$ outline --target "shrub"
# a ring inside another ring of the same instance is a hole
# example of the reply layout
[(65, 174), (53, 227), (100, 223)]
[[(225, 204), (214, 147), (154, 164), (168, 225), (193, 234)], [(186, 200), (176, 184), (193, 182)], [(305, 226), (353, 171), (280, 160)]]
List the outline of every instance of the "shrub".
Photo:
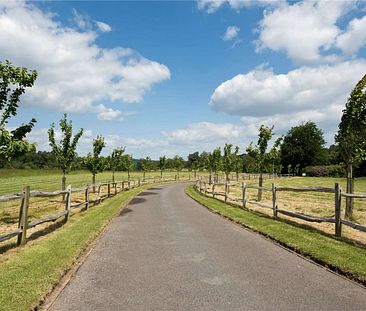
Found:
[(345, 175), (345, 171), (343, 166), (339, 164), (335, 165), (323, 166), (310, 166), (305, 168), (304, 171), (307, 175), (307, 176), (316, 177), (344, 177)]

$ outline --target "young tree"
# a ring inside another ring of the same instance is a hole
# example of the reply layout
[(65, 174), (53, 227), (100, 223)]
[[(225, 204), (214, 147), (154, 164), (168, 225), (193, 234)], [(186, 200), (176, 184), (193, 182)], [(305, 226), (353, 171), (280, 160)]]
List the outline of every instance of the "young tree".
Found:
[(209, 153), (207, 159), (207, 167), (209, 171), (209, 182), (211, 185), (212, 181), (212, 174), (213, 172), (215, 176), (214, 180), (218, 181), (218, 172), (221, 168), (222, 163), (221, 154), (221, 149), (218, 147), (211, 152), (213, 153)]
[(0, 122), (0, 161), (9, 161), (13, 158), (35, 150), (35, 145), (28, 143), (25, 139), (26, 135), (30, 133), (36, 121), (33, 117), (28, 124), (23, 124), (17, 128), (11, 131), (5, 128), (6, 125), (11, 117), (16, 115), (19, 107), (20, 96), (25, 93), (25, 89), (28, 87), (32, 87), (37, 77), (37, 71), (28, 71), (28, 69), (23, 67), (14, 67), (8, 60), (3, 63), (0, 62), (0, 109), (1, 113)]
[(110, 167), (112, 171), (112, 180), (114, 183), (115, 179), (115, 171), (123, 169), (124, 165), (124, 160), (123, 155), (125, 151), (125, 147), (118, 147), (120, 148), (116, 148), (113, 150), (109, 159)]
[(199, 161), (200, 159), (199, 152), (194, 152), (196, 153), (189, 154), (188, 157), (188, 164), (190, 169), (194, 171), (194, 176), (196, 179), (196, 173), (199, 167)]
[(150, 157), (148, 155), (145, 159), (141, 159), (140, 162), (141, 169), (143, 170), (143, 178), (145, 181), (146, 171), (147, 171), (151, 170), (152, 166), (152, 161)]
[(323, 147), (325, 143), (322, 131), (318, 128), (314, 122), (308, 122), (291, 128), (285, 136), (280, 149), (281, 151), (281, 164), (286, 168), (290, 165), (294, 174), (297, 167), (297, 174), (301, 174), (303, 169), (307, 166), (322, 164), (325, 159), (325, 153)]
[(236, 158), (238, 153), (238, 147), (236, 147), (234, 152), (232, 152), (232, 149), (233, 145), (231, 144), (225, 144), (223, 157), (222, 158), (222, 168), (224, 172), (226, 177), (226, 181), (229, 181), (230, 179), (230, 174), (233, 170), (234, 172)]
[[(86, 158), (85, 159), (85, 165), (87, 168), (92, 174), (92, 182), (94, 186), (95, 185), (96, 180), (96, 174), (103, 171), (105, 167), (105, 163), (104, 159), (100, 157), (101, 152), (105, 145), (104, 137), (103, 137), (99, 135), (93, 141), (93, 152), (88, 154)], [(94, 193), (95, 191), (95, 186), (93, 188)]]
[(62, 172), (62, 190), (66, 190), (66, 176), (67, 172), (71, 170), (72, 165), (75, 160), (76, 156), (76, 148), (77, 144), (83, 133), (83, 129), (80, 129), (72, 138), (72, 122), (67, 120), (67, 116), (65, 113), (59, 123), (62, 133), (62, 137), (59, 144), (57, 143), (55, 137), (55, 125), (56, 124), (52, 123), (48, 131), (49, 143), (55, 156), (58, 165)]
[(173, 158), (174, 163), (174, 167), (177, 171), (178, 178), (179, 180), (179, 174), (181, 170), (182, 170), (184, 165), (184, 161), (183, 158), (177, 155)]
[(130, 181), (130, 173), (134, 168), (134, 164), (132, 154), (130, 155), (124, 155), (123, 158), (123, 164), (124, 170), (128, 172), (128, 181)]
[[(282, 136), (277, 138), (273, 146), (268, 155), (270, 160), (272, 161), (272, 173), (274, 178), (275, 174), (276, 172), (277, 174), (276, 166), (282, 167), (281, 166), (281, 152), (280, 150), (283, 139), (283, 137)], [(278, 170), (281, 171), (281, 169)]]
[[(340, 152), (346, 165), (347, 175), (347, 193), (353, 193), (353, 164), (365, 159), (366, 157), (366, 74), (357, 84), (351, 93), (348, 99), (339, 125), (339, 129), (335, 139), (339, 146)], [(353, 209), (353, 202), (352, 198), (347, 198), (346, 203), (345, 217), (348, 218), (352, 217)]]
[[(247, 149), (248, 154), (256, 160), (258, 164), (259, 180), (259, 187), (263, 187), (263, 170), (265, 163), (268, 158), (266, 152), (269, 142), (274, 134), (273, 131), (274, 126), (270, 127), (262, 125), (259, 129), (259, 136), (258, 141), (256, 146), (253, 146), (252, 141)], [(260, 201), (262, 197), (262, 190), (258, 188), (258, 201)]]
[(163, 173), (164, 169), (165, 170), (167, 163), (167, 161), (166, 156), (163, 156), (159, 157), (159, 167), (161, 174), (161, 179), (163, 175)]
[(233, 170), (236, 174), (236, 179), (238, 182), (239, 178), (239, 173), (243, 171), (243, 159), (241, 155), (239, 155), (239, 148), (237, 145), (235, 148), (234, 156), (235, 155), (234, 159)]

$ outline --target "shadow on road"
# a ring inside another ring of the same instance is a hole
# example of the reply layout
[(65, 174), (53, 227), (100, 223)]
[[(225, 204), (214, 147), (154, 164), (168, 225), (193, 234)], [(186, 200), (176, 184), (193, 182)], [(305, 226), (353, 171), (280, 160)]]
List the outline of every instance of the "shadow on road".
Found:
[(127, 208), (125, 208), (120, 212), (119, 216), (122, 216), (128, 213), (133, 212), (134, 211), (130, 209), (126, 207)]
[(143, 196), (154, 195), (158, 193), (154, 192), (144, 191), (146, 192), (142, 192), (137, 196)]
[(162, 190), (162, 188), (156, 187), (152, 187), (152, 188), (147, 189), (149, 190)]
[(136, 197), (130, 201), (129, 205), (135, 205), (140, 204), (146, 201), (146, 199), (138, 197)]

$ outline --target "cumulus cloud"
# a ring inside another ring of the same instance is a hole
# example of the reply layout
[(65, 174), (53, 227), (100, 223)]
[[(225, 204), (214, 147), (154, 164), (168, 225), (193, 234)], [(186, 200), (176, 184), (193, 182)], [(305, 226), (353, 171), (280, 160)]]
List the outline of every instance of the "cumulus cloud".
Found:
[(350, 21), (346, 31), (341, 34), (337, 37), (336, 43), (337, 47), (341, 49), (345, 54), (352, 55), (357, 53), (360, 48), (366, 44), (366, 15), (361, 18), (356, 18)]
[(104, 106), (106, 101), (113, 101), (131, 103), (142, 101), (144, 96), (151, 88), (155, 84), (170, 78), (170, 70), (164, 65), (145, 58), (135, 51), (128, 48), (118, 47), (109, 49), (100, 47), (96, 42), (98, 36), (97, 32), (89, 29), (82, 15), (78, 15), (79, 30), (62, 25), (52, 13), (46, 13), (32, 4), (21, 2), (10, 3), (0, 2), (0, 51), (2, 58), (11, 60), (14, 64), (37, 70), (39, 75), (34, 87), (28, 91), (24, 98), (26, 104), (44, 107), (53, 110), (65, 112), (89, 112), (97, 114), (99, 118), (105, 120), (120, 116), (121, 112)]
[(225, 82), (218, 86), (211, 97), (209, 104), (212, 109), (234, 115), (265, 116), (269, 116), (279, 112), (294, 112), (304, 110), (315, 109), (334, 104), (344, 104), (347, 97), (358, 80), (363, 76), (366, 71), (366, 60), (356, 60), (337, 64), (320, 66), (315, 68), (311, 67), (303, 67), (290, 71), (286, 74), (275, 74), (271, 69), (260, 67), (245, 74), (240, 74)]
[(197, 3), (198, 9), (205, 11), (209, 14), (211, 14), (215, 12), (221, 8), (225, 5), (226, 5), (232, 9), (237, 10), (239, 10), (243, 8), (247, 8), (253, 6), (275, 6), (282, 5), (280, 4), (286, 0), (279, 0), (275, 1), (271, 0), (198, 0)]
[(226, 31), (224, 35), (223, 36), (223, 40), (225, 41), (229, 41), (234, 39), (237, 38), (238, 34), (240, 30), (240, 28), (236, 26), (229, 26)]

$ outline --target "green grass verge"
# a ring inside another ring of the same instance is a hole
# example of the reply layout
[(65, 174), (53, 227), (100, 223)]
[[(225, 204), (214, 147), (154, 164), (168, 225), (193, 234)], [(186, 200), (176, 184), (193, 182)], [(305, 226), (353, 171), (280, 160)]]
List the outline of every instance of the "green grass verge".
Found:
[(332, 269), (355, 279), (366, 285), (366, 249), (329, 237), (311, 229), (306, 229), (283, 222), (258, 213), (244, 210), (238, 207), (234, 207), (218, 200), (204, 196), (197, 192), (192, 185), (186, 188), (186, 193), (192, 198), (209, 209), (249, 228), (265, 235), (301, 254), (311, 258), (315, 261), (327, 266)]
[(33, 241), (29, 242), (26, 246), (15, 249), (4, 255), (2, 255), (7, 257), (0, 263), (0, 309), (4, 311), (9, 310), (13, 311), (20, 310), (27, 310), (37, 305), (42, 297), (52, 289), (57, 283), (63, 275), (72, 265), (81, 253), (102, 230), (109, 221), (136, 195), (141, 191), (153, 185), (146, 185), (146, 186), (134, 189), (124, 192), (113, 198), (105, 201), (101, 204), (91, 208), (87, 211), (76, 214), (70, 219), (68, 223), (48, 235)]

